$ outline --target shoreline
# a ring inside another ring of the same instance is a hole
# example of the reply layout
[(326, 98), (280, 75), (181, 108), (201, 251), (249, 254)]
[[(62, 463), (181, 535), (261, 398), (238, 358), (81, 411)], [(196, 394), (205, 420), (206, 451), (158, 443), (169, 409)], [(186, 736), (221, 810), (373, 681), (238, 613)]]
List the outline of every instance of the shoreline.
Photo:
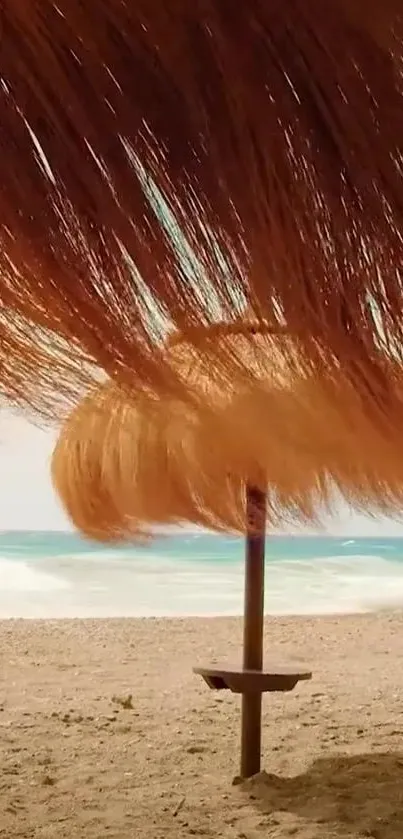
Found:
[[(51, 540), (38, 543), (31, 540), (19, 546), (20, 554), (12, 554), (12, 544), (8, 547), (9, 555), (0, 556), (0, 618), (87, 618), (92, 619), (160, 617), (216, 617), (242, 614), (244, 595), (244, 561), (227, 545), (225, 549), (204, 538), (167, 543), (152, 553), (129, 556), (103, 554), (94, 550), (78, 554), (50, 554)], [(303, 548), (300, 543), (290, 540), (273, 552), (267, 564), (266, 589), (266, 613), (275, 615), (364, 614), (385, 609), (393, 611), (403, 607), (403, 539), (397, 544), (378, 544), (373, 540), (371, 550), (362, 544), (349, 546), (327, 544)]]
[[(77, 621), (87, 623), (108, 623), (112, 621), (130, 622), (163, 621), (167, 623), (183, 622), (228, 621), (243, 621), (243, 614), (214, 614), (208, 615), (190, 615), (186, 614), (180, 615), (110, 615), (106, 617), (93, 616), (51, 617), (4, 617), (0, 616), (0, 624), (19, 621), (33, 623), (73, 623)], [(370, 616), (391, 615), (396, 616), (403, 615), (403, 605), (396, 608), (388, 607), (370, 610), (363, 612), (318, 612), (295, 614), (264, 614), (265, 622), (276, 621), (302, 621), (319, 620), (328, 621), (361, 618), (366, 618)]]
[(238, 786), (231, 785), (239, 770), (240, 697), (210, 690), (192, 671), (192, 666), (240, 656), (242, 640), (242, 618), (221, 618), (0, 619), (0, 724), (2, 743), (2, 777), (0, 786), (1, 836), (7, 839), (124, 839), (188, 839), (191, 835), (211, 839), (263, 839), (293, 836), (299, 839), (363, 839), (401, 839), (403, 828), (401, 793), (403, 710), (403, 613), (267, 617), (265, 623), (265, 654), (267, 661), (300, 662), (312, 668), (314, 678), (287, 694), (273, 694), (264, 698), (263, 766), (270, 777)]
[[(136, 624), (145, 623), (153, 624), (162, 622), (171, 625), (178, 623), (197, 623), (201, 624), (226, 621), (238, 623), (243, 627), (244, 615), (222, 615), (218, 614), (206, 615), (172, 615), (122, 616), (118, 615), (105, 617), (101, 616), (81, 616), (49, 617), (27, 616), (10, 616), (4, 617), (0, 615), (0, 624), (14, 624), (41, 625), (49, 623), (54, 624), (73, 624), (77, 623), (92, 625), (96, 623), (132, 623)], [(320, 621), (326, 622), (363, 619), (380, 616), (398, 617), (403, 614), (403, 607), (398, 609), (383, 609), (361, 612), (314, 614), (265, 614), (265, 622), (275, 621), (280, 622), (299, 622)]]

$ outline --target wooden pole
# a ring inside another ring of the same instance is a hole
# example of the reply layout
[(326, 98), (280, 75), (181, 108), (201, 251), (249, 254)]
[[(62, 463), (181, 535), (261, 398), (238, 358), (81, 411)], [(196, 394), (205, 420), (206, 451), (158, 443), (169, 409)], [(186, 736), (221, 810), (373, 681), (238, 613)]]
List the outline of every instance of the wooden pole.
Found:
[[(244, 620), (244, 640), (243, 663), (244, 670), (263, 670), (264, 593), (265, 535), (266, 529), (266, 496), (264, 492), (247, 485), (246, 494), (248, 529), (246, 535), (245, 601)], [(260, 772), (261, 766), (261, 724), (262, 696), (261, 692), (251, 693), (242, 694), (241, 774), (241, 778), (248, 778)]]

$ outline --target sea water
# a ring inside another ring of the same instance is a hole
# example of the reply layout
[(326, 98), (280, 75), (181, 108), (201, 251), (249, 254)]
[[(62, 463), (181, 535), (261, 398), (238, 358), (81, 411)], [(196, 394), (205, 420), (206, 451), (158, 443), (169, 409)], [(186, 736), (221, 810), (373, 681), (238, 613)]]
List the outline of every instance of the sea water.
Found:
[[(38, 532), (2, 532), (0, 536), (0, 618), (32, 618), (237, 615), (243, 611), (244, 547), (242, 539), (199, 533), (183, 533), (157, 538), (147, 546), (103, 547), (81, 539), (73, 533)], [(272, 536), (267, 539), (266, 584), (266, 613), (276, 615), (337, 614), (403, 608), (403, 538), (368, 538), (294, 537)]]

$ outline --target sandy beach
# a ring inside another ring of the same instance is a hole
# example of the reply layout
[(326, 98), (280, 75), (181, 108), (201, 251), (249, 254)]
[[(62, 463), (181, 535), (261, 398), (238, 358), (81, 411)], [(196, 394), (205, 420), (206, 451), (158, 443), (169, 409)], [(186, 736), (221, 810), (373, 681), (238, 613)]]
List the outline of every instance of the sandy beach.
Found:
[(208, 839), (259, 839), (266, 836), (323, 839), (330, 837), (372, 837), (376, 839), (401, 839), (403, 832), (403, 616), (385, 614), (337, 618), (267, 619), (266, 656), (278, 660), (303, 660), (313, 667), (314, 679), (287, 695), (276, 694), (264, 699), (264, 767), (266, 774), (246, 784), (232, 784), (238, 770), (240, 700), (232, 695), (211, 692), (191, 671), (193, 664), (236, 657), (241, 643), (241, 622), (237, 619), (61, 621), (5, 621), (0, 623), (1, 667), (0, 714), (1, 773), (0, 780), (0, 836), (6, 839), (113, 839), (179, 839), (196, 835)]

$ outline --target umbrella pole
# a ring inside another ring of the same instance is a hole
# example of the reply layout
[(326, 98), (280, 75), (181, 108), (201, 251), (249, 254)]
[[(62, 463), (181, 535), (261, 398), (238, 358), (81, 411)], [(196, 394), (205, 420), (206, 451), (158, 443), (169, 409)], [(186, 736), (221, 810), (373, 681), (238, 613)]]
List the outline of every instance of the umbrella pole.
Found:
[[(265, 530), (266, 526), (266, 494), (257, 488), (247, 485), (246, 494), (247, 520), (249, 524), (246, 536), (245, 600), (243, 666), (244, 670), (262, 671), (263, 663), (264, 597)], [(261, 691), (243, 693), (242, 698), (241, 770), (241, 778), (248, 778), (260, 772), (261, 764), (261, 730), (262, 696)]]

